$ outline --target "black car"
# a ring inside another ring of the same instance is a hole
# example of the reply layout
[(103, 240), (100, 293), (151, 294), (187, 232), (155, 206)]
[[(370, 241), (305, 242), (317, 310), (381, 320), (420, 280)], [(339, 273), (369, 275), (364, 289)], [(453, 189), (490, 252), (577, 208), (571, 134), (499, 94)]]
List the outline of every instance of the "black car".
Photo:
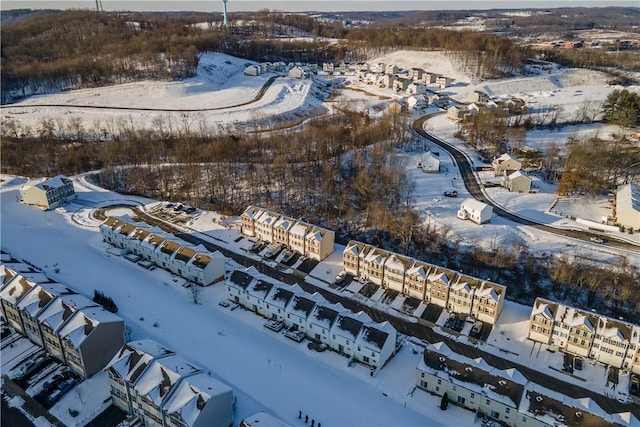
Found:
[(446, 191), (442, 194), (446, 197), (457, 198), (458, 196), (458, 194), (456, 190), (452, 190), (454, 191)]

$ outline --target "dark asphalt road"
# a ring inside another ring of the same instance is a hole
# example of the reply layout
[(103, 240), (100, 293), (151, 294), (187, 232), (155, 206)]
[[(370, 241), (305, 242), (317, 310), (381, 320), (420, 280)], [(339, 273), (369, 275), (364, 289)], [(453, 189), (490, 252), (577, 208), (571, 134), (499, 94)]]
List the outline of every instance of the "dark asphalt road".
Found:
[(499, 369), (516, 368), (529, 380), (549, 389), (574, 398), (590, 397), (604, 410), (610, 413), (630, 412), (640, 419), (640, 407), (633, 404), (625, 404), (598, 394), (586, 388), (564, 382), (559, 378), (543, 373), (528, 367), (483, 351), (471, 345), (461, 343), (433, 331), (429, 326), (419, 323), (414, 323), (395, 317), (388, 313), (380, 311), (350, 299), (341, 297), (324, 288), (317, 287), (306, 282), (294, 274), (288, 274), (264, 264), (260, 261), (235, 253), (221, 246), (210, 243), (192, 235), (183, 233), (177, 229), (144, 213), (138, 209), (133, 208), (136, 215), (148, 224), (157, 226), (194, 245), (202, 244), (210, 251), (219, 251), (227, 257), (246, 267), (253, 266), (261, 272), (269, 276), (288, 284), (297, 284), (308, 292), (318, 292), (331, 303), (338, 302), (352, 311), (365, 311), (375, 322), (389, 321), (399, 333), (415, 337), (430, 343), (443, 341), (455, 352), (471, 358), (481, 357), (491, 365)]
[[(493, 213), (504, 218), (517, 223), (533, 227), (540, 230), (554, 234), (586, 241), (595, 236), (600, 237), (601, 235), (582, 230), (577, 231), (566, 229), (561, 229), (538, 223), (512, 213), (503, 209), (499, 206), (495, 205), (492, 200), (487, 199), (480, 186), (472, 169), (472, 166), (467, 156), (459, 149), (451, 145), (445, 141), (427, 132), (424, 128), (424, 123), (435, 115), (428, 115), (418, 118), (412, 125), (413, 129), (416, 133), (449, 153), (454, 159), (460, 171), (465, 186), (468, 192), (476, 199), (493, 207)], [(615, 237), (608, 236), (605, 245), (629, 250), (638, 251), (638, 247), (632, 244), (615, 240)]]

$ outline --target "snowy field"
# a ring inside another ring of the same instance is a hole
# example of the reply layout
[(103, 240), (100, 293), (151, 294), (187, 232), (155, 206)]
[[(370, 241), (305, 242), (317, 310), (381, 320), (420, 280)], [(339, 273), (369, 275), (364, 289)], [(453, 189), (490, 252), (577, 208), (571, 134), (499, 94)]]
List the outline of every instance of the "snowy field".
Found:
[[(263, 328), (264, 319), (252, 313), (220, 307), (217, 303), (226, 297), (224, 286), (216, 285), (204, 289), (201, 305), (195, 305), (183, 287), (184, 280), (160, 269), (148, 271), (116, 255), (112, 247), (104, 243), (98, 230), (99, 222), (91, 218), (91, 211), (96, 207), (118, 204), (138, 205), (150, 212), (158, 202), (148, 199), (119, 195), (92, 185), (82, 176), (72, 178), (79, 197), (73, 204), (48, 212), (20, 204), (17, 200), (18, 188), (28, 181), (23, 178), (2, 176), (0, 202), (2, 249), (43, 269), (46, 274), (89, 297), (95, 289), (101, 289), (115, 300), (126, 323), (132, 330), (131, 339), (152, 338), (171, 348), (233, 388), (238, 400), (236, 421), (263, 409), (293, 426), (304, 425), (297, 417), (298, 410), (325, 425), (449, 425), (464, 426), (476, 423), (472, 412), (451, 406), (444, 412), (437, 409), (439, 398), (414, 389), (416, 368), (420, 354), (419, 342), (405, 345), (393, 360), (371, 379), (368, 370), (360, 366), (347, 367), (347, 359), (332, 352), (318, 353)], [(609, 389), (606, 382), (605, 368), (599, 364), (587, 364), (578, 376), (559, 374), (563, 361), (562, 354), (548, 352), (525, 338), (531, 307), (507, 302), (498, 323), (481, 349), (579, 385), (625, 402), (628, 377), (621, 375), (618, 390)], [(198, 211), (185, 229), (235, 252), (259, 258), (246, 250), (252, 243), (247, 239), (239, 239), (239, 217), (221, 217), (218, 213)], [(82, 425), (79, 420), (86, 419), (104, 407), (104, 394), (71, 392), (51, 410), (67, 425)], [(342, 247), (337, 246), (336, 251), (311, 272), (308, 282), (329, 289), (328, 284), (342, 268)], [(356, 294), (354, 298), (402, 317), (396, 310), (402, 302), (397, 300), (386, 306), (377, 301), (375, 295), (367, 302)], [(93, 378), (92, 391), (107, 381), (101, 373)], [(132, 213), (128, 208), (114, 208), (108, 214), (121, 215)], [(69, 408), (81, 410), (77, 419), (67, 416)], [(434, 331), (449, 336), (442, 328), (442, 318)], [(3, 363), (3, 375), (12, 367), (10, 363)], [(3, 354), (6, 362), (16, 356)], [(79, 396), (85, 396), (86, 404), (80, 404)], [(464, 335), (457, 340), (470, 343)]]

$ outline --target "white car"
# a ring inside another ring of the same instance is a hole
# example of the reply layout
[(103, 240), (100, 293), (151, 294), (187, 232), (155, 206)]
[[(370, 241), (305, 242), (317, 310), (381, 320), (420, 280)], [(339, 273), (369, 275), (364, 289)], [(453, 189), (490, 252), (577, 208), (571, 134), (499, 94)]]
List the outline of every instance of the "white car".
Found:
[(602, 238), (596, 237), (595, 236), (590, 238), (590, 241), (594, 243), (598, 243), (600, 244), (604, 243), (604, 240)]

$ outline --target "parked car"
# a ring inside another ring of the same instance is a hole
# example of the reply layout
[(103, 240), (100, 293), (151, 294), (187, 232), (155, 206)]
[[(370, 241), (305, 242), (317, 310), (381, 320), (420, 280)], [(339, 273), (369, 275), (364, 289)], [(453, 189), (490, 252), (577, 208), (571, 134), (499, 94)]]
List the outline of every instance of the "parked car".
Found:
[(472, 337), (479, 337), (482, 331), (483, 325), (481, 321), (476, 321), (473, 326), (471, 330), (469, 335)]
[(640, 380), (637, 375), (633, 375), (631, 376), (630, 385), (630, 392), (631, 394), (640, 396)]
[(218, 304), (223, 307), (229, 307), (230, 305), (230, 303), (225, 300), (221, 300)]
[(19, 371), (15, 377), (16, 380), (20, 380), (25, 378), (33, 373), (40, 368), (43, 364), (49, 360), (48, 356), (40, 356), (29, 360), (21, 366)]
[(583, 359), (579, 357), (575, 357), (574, 360), (574, 370), (582, 370), (583, 368)]
[(604, 243), (604, 239), (595, 236), (590, 238), (590, 241), (594, 243), (602, 244)]
[(286, 263), (290, 261), (293, 257), (294, 256), (294, 252), (289, 250), (285, 250), (283, 254), (283, 256), (281, 260), (282, 263)]
[(334, 281), (334, 284), (341, 284), (346, 278), (346, 271), (343, 270), (337, 275)]
[(73, 378), (68, 378), (59, 384), (47, 398), (47, 402), (50, 404), (54, 404), (59, 400), (71, 389), (76, 385), (76, 380)]
[(446, 321), (444, 325), (445, 328), (453, 328), (456, 318), (455, 314), (450, 314), (449, 318)]
[(456, 190), (452, 190), (454, 191), (446, 191), (443, 193), (445, 197), (457, 198), (458, 194)]

